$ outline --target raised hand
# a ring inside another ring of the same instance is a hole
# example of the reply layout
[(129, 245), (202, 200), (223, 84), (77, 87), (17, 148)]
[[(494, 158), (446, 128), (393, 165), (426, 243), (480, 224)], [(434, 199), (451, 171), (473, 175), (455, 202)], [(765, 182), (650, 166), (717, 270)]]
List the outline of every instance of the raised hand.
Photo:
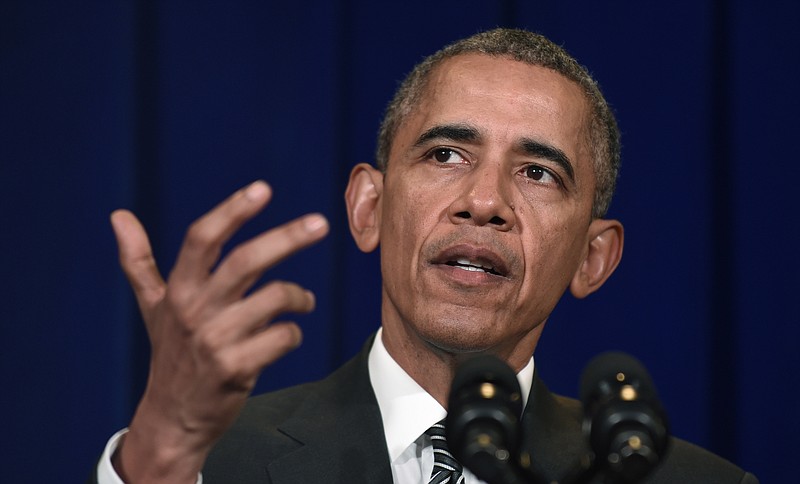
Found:
[(272, 321), (285, 312), (304, 313), (314, 309), (313, 293), (291, 282), (273, 281), (246, 294), (263, 272), (295, 252), (318, 241), (328, 233), (328, 223), (320, 214), (310, 214), (268, 231), (236, 247), (218, 263), (223, 244), (246, 222), (266, 206), (271, 195), (270, 186), (258, 180), (233, 195), (192, 224), (187, 233), (175, 265), (166, 282), (161, 278), (146, 233), (134, 214), (124, 210), (113, 212), (111, 220), (119, 248), (121, 265), (133, 288), (152, 344), (152, 354), (148, 384), (125, 437), (113, 460), (116, 470), (126, 482), (193, 482), (213, 444), (234, 421), (251, 391), (262, 369), (299, 345), (303, 335), (295, 323)]

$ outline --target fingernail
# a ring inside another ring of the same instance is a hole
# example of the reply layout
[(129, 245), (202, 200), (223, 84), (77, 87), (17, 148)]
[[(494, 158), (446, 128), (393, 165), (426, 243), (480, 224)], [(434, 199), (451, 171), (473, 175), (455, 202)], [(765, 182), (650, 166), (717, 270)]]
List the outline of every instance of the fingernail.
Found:
[(268, 192), (269, 188), (267, 184), (261, 180), (257, 180), (259, 181), (254, 182), (246, 188), (245, 193), (246, 198), (253, 201), (260, 201), (264, 199)]
[(304, 225), (305, 229), (309, 232), (316, 232), (323, 229), (327, 227), (328, 223), (325, 217), (319, 214), (313, 214), (306, 217), (304, 221)]

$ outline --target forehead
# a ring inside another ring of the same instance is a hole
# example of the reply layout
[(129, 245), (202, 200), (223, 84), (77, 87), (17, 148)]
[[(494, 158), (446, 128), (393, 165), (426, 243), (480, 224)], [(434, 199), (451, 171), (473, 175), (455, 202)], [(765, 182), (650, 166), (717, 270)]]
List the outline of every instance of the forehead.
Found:
[(417, 102), (400, 125), (393, 146), (399, 149), (420, 133), (438, 124), (456, 123), (473, 125), (482, 130), (490, 139), (512, 141), (516, 137), (537, 138), (555, 144), (575, 159), (588, 157), (588, 104), (582, 90), (577, 84), (551, 69), (514, 60), (510, 58), (471, 53), (459, 55), (443, 61), (432, 71)]

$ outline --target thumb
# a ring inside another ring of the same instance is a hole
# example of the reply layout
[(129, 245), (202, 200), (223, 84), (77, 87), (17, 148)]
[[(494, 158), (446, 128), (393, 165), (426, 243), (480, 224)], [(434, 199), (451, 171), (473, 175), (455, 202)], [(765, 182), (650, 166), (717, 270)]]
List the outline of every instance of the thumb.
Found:
[(138, 219), (129, 210), (116, 210), (111, 215), (110, 220), (118, 244), (120, 265), (133, 289), (138, 303), (147, 322), (147, 315), (163, 297), (165, 292), (165, 284), (156, 264), (147, 234)]

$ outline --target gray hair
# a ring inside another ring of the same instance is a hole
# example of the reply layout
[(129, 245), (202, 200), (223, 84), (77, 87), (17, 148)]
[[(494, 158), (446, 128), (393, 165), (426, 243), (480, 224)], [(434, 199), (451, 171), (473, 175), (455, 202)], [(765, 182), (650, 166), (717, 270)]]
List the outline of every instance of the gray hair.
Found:
[(596, 185), (591, 215), (595, 218), (601, 218), (607, 213), (615, 188), (620, 165), (620, 135), (614, 115), (596, 83), (587, 70), (562, 48), (539, 34), (517, 29), (496, 29), (476, 34), (447, 46), (417, 64), (401, 84), (387, 108), (379, 132), (376, 155), (376, 165), (382, 171), (386, 170), (392, 144), (399, 127), (417, 105), (424, 93), (431, 74), (443, 61), (462, 54), (477, 53), (495, 57), (506, 57), (529, 64), (544, 67), (555, 71), (577, 84), (582, 89), (590, 108), (589, 144), (591, 148)]

